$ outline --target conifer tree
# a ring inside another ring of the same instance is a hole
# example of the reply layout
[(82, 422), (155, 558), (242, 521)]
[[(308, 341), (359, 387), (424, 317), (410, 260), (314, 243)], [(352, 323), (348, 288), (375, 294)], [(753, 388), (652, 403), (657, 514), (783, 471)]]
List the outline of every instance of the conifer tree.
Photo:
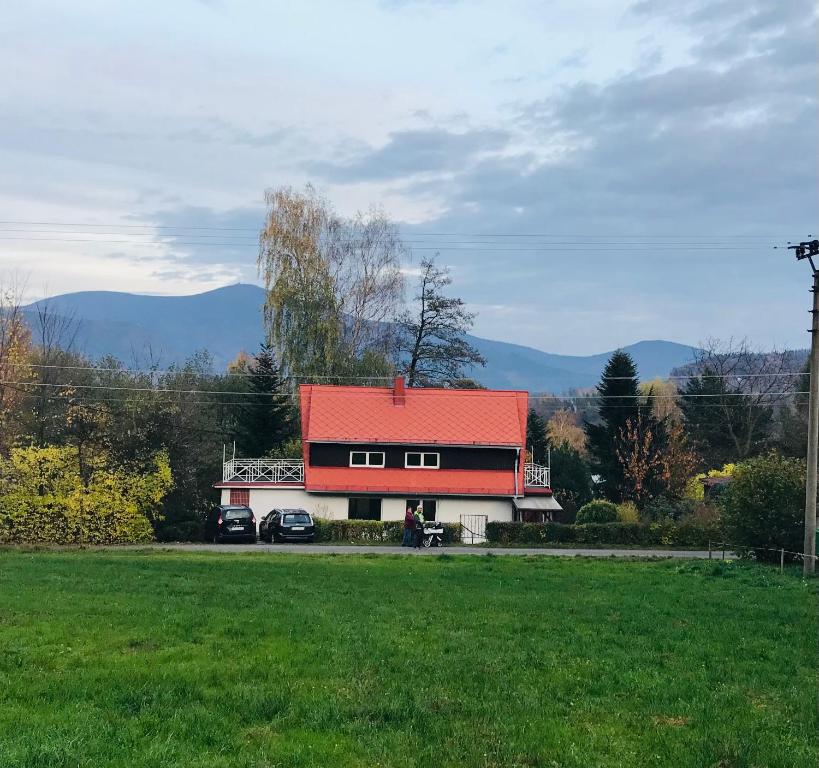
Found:
[(635, 363), (629, 354), (617, 349), (612, 355), (605, 367), (598, 385), (600, 423), (584, 423), (592, 472), (600, 477), (600, 489), (606, 498), (615, 502), (621, 501), (625, 482), (623, 466), (617, 455), (617, 445), (628, 426), (629, 420), (636, 421), (641, 412), (639, 385)]
[(247, 376), (245, 390), (247, 396), (242, 396), (243, 403), (240, 410), (237, 427), (237, 440), (241, 454), (247, 457), (263, 457), (293, 434), (294, 414), (289, 393), (285, 391), (276, 360), (270, 348), (264, 343), (259, 352), (246, 366)]
[(536, 463), (545, 463), (547, 448), (546, 426), (543, 419), (534, 409), (530, 409), (528, 413), (527, 422), (527, 433), (526, 442), (528, 451), (532, 453), (532, 461)]

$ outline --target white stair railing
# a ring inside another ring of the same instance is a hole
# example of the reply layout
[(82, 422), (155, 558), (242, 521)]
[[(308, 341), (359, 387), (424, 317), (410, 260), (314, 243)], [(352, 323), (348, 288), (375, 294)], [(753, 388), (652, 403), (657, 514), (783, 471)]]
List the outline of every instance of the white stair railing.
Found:
[(524, 485), (527, 487), (550, 488), (550, 467), (533, 463), (525, 463), (525, 476)]

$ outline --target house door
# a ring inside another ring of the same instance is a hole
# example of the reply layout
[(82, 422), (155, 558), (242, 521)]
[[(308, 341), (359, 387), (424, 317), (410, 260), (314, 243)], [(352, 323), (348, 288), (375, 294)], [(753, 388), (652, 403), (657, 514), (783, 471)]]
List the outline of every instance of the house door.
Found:
[(479, 544), (486, 542), (486, 524), (488, 520), (488, 515), (461, 515), (460, 517), (462, 542), (466, 544)]

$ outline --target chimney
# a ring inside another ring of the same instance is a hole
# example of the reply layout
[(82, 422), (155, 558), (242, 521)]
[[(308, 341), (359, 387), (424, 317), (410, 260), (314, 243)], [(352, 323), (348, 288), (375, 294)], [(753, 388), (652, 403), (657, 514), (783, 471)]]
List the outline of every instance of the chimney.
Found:
[(403, 376), (396, 376), (394, 381), (393, 402), (395, 406), (404, 406), (406, 401), (406, 394), (404, 378)]

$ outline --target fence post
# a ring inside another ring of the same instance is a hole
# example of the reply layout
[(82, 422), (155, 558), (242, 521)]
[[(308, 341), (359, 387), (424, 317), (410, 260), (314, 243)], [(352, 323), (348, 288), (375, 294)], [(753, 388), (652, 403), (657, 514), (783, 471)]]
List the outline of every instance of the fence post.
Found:
[(783, 547), (780, 551), (780, 573), (783, 573), (784, 569), (784, 556), (785, 552)]
[(712, 544), (710, 538), (708, 541), (708, 559), (711, 560), (712, 558)]
[(725, 542), (722, 542), (722, 560), (725, 560)]

